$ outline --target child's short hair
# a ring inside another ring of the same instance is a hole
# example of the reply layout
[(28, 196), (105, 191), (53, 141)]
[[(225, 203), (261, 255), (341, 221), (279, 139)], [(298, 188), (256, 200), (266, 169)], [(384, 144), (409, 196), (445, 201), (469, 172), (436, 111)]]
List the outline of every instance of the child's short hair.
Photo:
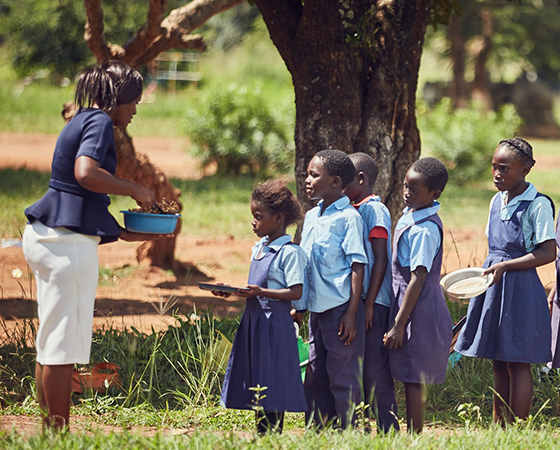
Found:
[(420, 174), (429, 190), (432, 191), (438, 191), (443, 192), (448, 180), (448, 172), (444, 164), (436, 158), (430, 157), (426, 157), (418, 160), (411, 166), (411, 169)]
[(330, 150), (323, 150), (318, 152), (315, 156), (321, 159), (328, 173), (332, 176), (337, 176), (341, 178), (343, 188), (350, 184), (354, 179), (356, 172), (352, 161), (347, 154), (341, 151), (329, 149)]
[(498, 147), (504, 147), (511, 151), (515, 152), (517, 155), (523, 159), (527, 166), (532, 167), (536, 162), (533, 157), (533, 150), (531, 145), (524, 139), (519, 137), (515, 137), (515, 138), (503, 140), (499, 143)]
[(294, 224), (303, 218), (302, 209), (297, 199), (291, 191), (286, 187), (287, 181), (282, 179), (276, 179), (264, 182), (254, 188), (251, 197), (252, 201), (258, 203), (267, 210), (272, 213), (283, 213), (285, 217), (285, 222), (286, 226)]
[(378, 166), (374, 159), (369, 155), (365, 153), (361, 152), (357, 152), (349, 155), (349, 157), (353, 163), (355, 168), (356, 176), (359, 172), (363, 172), (366, 176), (369, 183), (369, 187), (373, 187), (377, 178), (379, 170)]

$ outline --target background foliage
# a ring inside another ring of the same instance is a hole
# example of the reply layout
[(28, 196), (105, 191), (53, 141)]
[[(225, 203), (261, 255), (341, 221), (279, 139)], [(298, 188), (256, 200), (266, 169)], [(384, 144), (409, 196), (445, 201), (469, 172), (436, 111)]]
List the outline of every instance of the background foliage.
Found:
[[(186, 122), (186, 129), (192, 144), (192, 153), (200, 159), (204, 167), (215, 163), (218, 175), (247, 173), (254, 174), (265, 174), (271, 171), (286, 171), (293, 163), (294, 154), (289, 135), (290, 116), (281, 114), (273, 115), (263, 98), (259, 84), (244, 86), (230, 85), (226, 87), (218, 86), (208, 90), (200, 97), (200, 101), (194, 108), (187, 111)], [(281, 121), (286, 118), (286, 123)]]
[(437, 105), (431, 109), (422, 103), (417, 110), (418, 124), (421, 134), (423, 148), (433, 156), (441, 160), (446, 166), (449, 172), (451, 183), (459, 185), (478, 180), (485, 176), (489, 176), (492, 156), (496, 147), (501, 140), (513, 137), (521, 122), (513, 106), (509, 104), (504, 106), (499, 112), (486, 112), (472, 103), (468, 108), (453, 110), (449, 98), (445, 98)]

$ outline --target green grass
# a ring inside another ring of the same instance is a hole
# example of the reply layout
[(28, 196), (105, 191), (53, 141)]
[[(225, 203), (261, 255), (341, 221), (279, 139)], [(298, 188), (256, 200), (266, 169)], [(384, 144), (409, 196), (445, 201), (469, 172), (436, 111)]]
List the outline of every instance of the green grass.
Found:
[(494, 426), (487, 429), (460, 427), (444, 430), (431, 430), (419, 436), (414, 436), (404, 433), (373, 436), (356, 432), (339, 433), (330, 431), (319, 433), (309, 432), (304, 434), (287, 432), (282, 435), (270, 435), (260, 438), (253, 433), (241, 433), (227, 429), (204, 430), (196, 429), (184, 433), (182, 427), (178, 430), (181, 434), (174, 436), (162, 432), (152, 436), (136, 431), (130, 432), (125, 429), (120, 432), (104, 433), (100, 431), (90, 432), (86, 429), (73, 433), (58, 435), (47, 433), (31, 437), (18, 435), (15, 431), (0, 434), (0, 445), (4, 450), (53, 448), (76, 449), (144, 449), (148, 448), (208, 450), (243, 449), (322, 450), (392, 449), (396, 450), (429, 449), (456, 450), (488, 448), (513, 450), (522, 449), (552, 449), (557, 448), (556, 430), (549, 427), (538, 428), (529, 426), (517, 425), (504, 430)]
[[(227, 85), (233, 83), (251, 86), (259, 91), (264, 101), (276, 112), (283, 111), (287, 108), (294, 108), (294, 94), (290, 76), (281, 58), (266, 34), (266, 30), (263, 29), (251, 36), (243, 47), (228, 53), (210, 52), (202, 56), (200, 67), (204, 78), (199, 84), (199, 91), (190, 86), (173, 92), (166, 90), (163, 84), (155, 90), (155, 102), (140, 104), (136, 117), (128, 128), (130, 135), (138, 137), (185, 137), (184, 121), (187, 109), (192, 108), (197, 101), (201, 90), (214, 85)], [(75, 85), (60, 87), (45, 79), (39, 79), (22, 89), (21, 83), (11, 66), (7, 50), (0, 46), (0, 132), (59, 134), (64, 125), (61, 113), (64, 102), (73, 100)]]
[(99, 279), (98, 286), (113, 286), (121, 279), (133, 276), (135, 271), (137, 270), (137, 266), (126, 265), (120, 268), (100, 267), (99, 270)]

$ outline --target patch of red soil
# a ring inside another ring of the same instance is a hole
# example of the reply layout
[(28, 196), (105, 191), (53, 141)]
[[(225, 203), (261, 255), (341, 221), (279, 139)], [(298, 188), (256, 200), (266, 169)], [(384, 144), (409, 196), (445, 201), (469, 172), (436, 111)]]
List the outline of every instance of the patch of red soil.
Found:
[[(95, 327), (110, 326), (121, 328), (133, 326), (144, 332), (165, 329), (174, 322), (172, 310), (188, 316), (195, 309), (211, 308), (218, 315), (238, 314), (243, 306), (242, 299), (234, 297), (227, 299), (219, 298), (197, 288), (196, 282), (212, 280), (237, 285), (245, 285), (249, 267), (250, 251), (255, 239), (245, 240), (206, 238), (182, 234), (178, 237), (176, 254), (178, 259), (193, 269), (193, 276), (178, 275), (154, 267), (138, 266), (135, 257), (136, 244), (120, 242), (99, 246), (100, 266), (106, 269), (108, 279), (101, 281), (96, 298)], [(0, 342), (7, 328), (16, 326), (18, 319), (34, 316), (36, 309), (33, 283), (29, 282), (26, 266), (21, 247), (0, 249), (0, 318), (4, 318), (4, 330), (0, 326)], [(24, 167), (45, 171), (49, 171), (56, 136), (3, 133), (0, 137), (0, 167)], [(137, 151), (146, 153), (152, 161), (171, 177), (198, 179), (204, 174), (197, 168), (196, 162), (184, 152), (185, 140), (168, 138), (134, 138)], [(482, 230), (467, 227), (445, 231), (445, 241), (443, 267), (444, 273), (468, 266), (481, 266), (486, 254), (486, 238)], [(539, 268), (542, 281), (549, 288), (554, 279), (554, 264)], [(169, 311), (162, 312), (165, 302), (172, 296), (177, 297), (177, 304)], [(22, 278), (13, 278), (12, 273), (18, 267), (23, 273)], [(129, 275), (122, 275), (127, 267), (131, 267)]]
[[(95, 327), (109, 326), (120, 328), (134, 326), (144, 332), (165, 329), (174, 322), (171, 313), (177, 311), (188, 316), (194, 309), (205, 309), (211, 306), (214, 312), (219, 315), (238, 314), (242, 307), (241, 299), (234, 296), (228, 299), (214, 297), (207, 291), (199, 290), (195, 282), (212, 280), (233, 284), (245, 284), (248, 272), (251, 246), (255, 243), (253, 239), (238, 241), (230, 237), (222, 239), (208, 239), (182, 234), (177, 241), (176, 257), (197, 273), (190, 277), (151, 267), (139, 266), (135, 258), (136, 244), (120, 242), (99, 246), (100, 267), (104, 268), (108, 279), (101, 281), (96, 295)], [(4, 329), (0, 328), (0, 343), (5, 336), (6, 332), (16, 326), (18, 319), (32, 317), (36, 314), (35, 287), (29, 280), (27, 266), (20, 247), (0, 248), (0, 318), (4, 319)], [(34, 134), (0, 133), (0, 167), (22, 167), (42, 171), (49, 171), (57, 136)], [(186, 143), (184, 139), (162, 138), (135, 138), (134, 142), (137, 151), (148, 155), (151, 161), (164, 171), (168, 176), (186, 179), (197, 179), (204, 175), (195, 162), (184, 150)], [(172, 309), (161, 313), (164, 303), (174, 295), (178, 301)], [(247, 270), (239, 272), (231, 269), (238, 266), (247, 260)], [(19, 269), (24, 273), (20, 279), (12, 277), (14, 269)], [(120, 276), (128, 265), (132, 268), (128, 276)]]

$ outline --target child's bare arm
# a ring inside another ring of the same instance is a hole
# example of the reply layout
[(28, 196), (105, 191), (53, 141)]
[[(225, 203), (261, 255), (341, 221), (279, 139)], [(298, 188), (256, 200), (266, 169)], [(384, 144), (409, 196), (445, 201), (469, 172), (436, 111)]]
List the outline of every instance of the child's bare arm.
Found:
[(279, 289), (274, 289), (262, 288), (256, 285), (246, 285), (251, 290), (247, 291), (237, 291), (236, 294), (242, 297), (246, 297), (247, 298), (257, 296), (265, 297), (271, 299), (292, 301), (300, 299), (302, 295), (303, 291), (303, 284), (297, 284), (287, 288)]
[(363, 287), (364, 269), (365, 265), (360, 263), (352, 263), (351, 287), (351, 291), (348, 308), (346, 312), (342, 317), (339, 326), (339, 332), (340, 340), (344, 341), (345, 345), (350, 345), (355, 338), (356, 334), (356, 316), (359, 304)]
[(494, 276), (492, 284), (499, 282), (506, 271), (523, 270), (534, 268), (547, 264), (555, 260), (556, 256), (556, 242), (552, 239), (541, 243), (535, 250), (521, 257), (495, 264), (486, 269), (484, 273), (487, 274), (493, 273)]
[(373, 323), (374, 304), (380, 289), (383, 282), (388, 263), (387, 244), (387, 239), (379, 238), (373, 238), (371, 242), (374, 258), (374, 263), (372, 269), (371, 277), (365, 302), (366, 316), (366, 329), (371, 330)]
[(556, 296), (557, 290), (557, 284), (555, 281), (549, 293), (548, 298), (548, 303), (551, 316), (552, 316), (553, 307), (553, 303)]
[(404, 295), (403, 302), (396, 316), (394, 324), (385, 335), (384, 340), (384, 346), (390, 349), (395, 349), (401, 346), (404, 336), (404, 332), (407, 321), (416, 304), (428, 273), (427, 268), (423, 266), (419, 266), (411, 273), (411, 278)]

